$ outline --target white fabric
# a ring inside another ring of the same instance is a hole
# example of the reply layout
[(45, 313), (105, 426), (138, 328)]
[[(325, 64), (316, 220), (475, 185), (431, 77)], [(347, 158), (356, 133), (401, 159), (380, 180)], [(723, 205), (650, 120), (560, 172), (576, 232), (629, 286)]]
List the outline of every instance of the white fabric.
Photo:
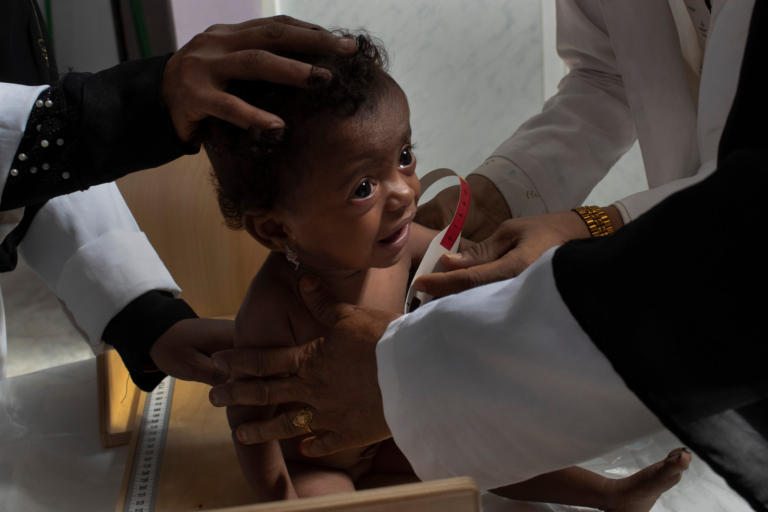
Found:
[(105, 450), (100, 444), (97, 372), (93, 360), (86, 360), (0, 381), (0, 503), (0, 510), (7, 512), (101, 512), (114, 510), (117, 502), (129, 450), (127, 446)]
[(4, 305), (2, 295), (2, 290), (0, 290), (0, 381), (6, 378), (7, 341), (7, 332), (4, 311)]
[(421, 479), (428, 480), (464, 475), (472, 476), (483, 490), (501, 486), (592, 459), (663, 428), (657, 419), (628, 388), (584, 332), (558, 295), (551, 264), (554, 248), (516, 279), (495, 283), (435, 301), (391, 323), (377, 347), (378, 371), (386, 418), (394, 438)]
[(513, 163), (503, 157), (493, 157), (488, 159), (479, 167), (473, 173), (482, 175), (492, 181), (505, 198), (510, 208), (511, 218), (527, 217), (547, 213), (546, 207), (540, 195), (533, 184), (523, 172), (515, 167)]
[(96, 353), (103, 351), (102, 334), (109, 321), (130, 302), (147, 291), (154, 290), (168, 291), (178, 297), (180, 290), (145, 236), (140, 230), (115, 184), (111, 183), (51, 199), (37, 214), (19, 248), (20, 254), (58, 296), (73, 323), (85, 336)]
[[(718, 145), (735, 93), (754, 0), (722, 0), (713, 4), (699, 88), (692, 90), (681, 41), (697, 36), (695, 31), (677, 32), (684, 22), (664, 0), (558, 0), (557, 20), (558, 52), (570, 70), (559, 86), (559, 92), (545, 103), (542, 113), (530, 119), (491, 156), (503, 157), (532, 181), (550, 212), (569, 209), (580, 204), (614, 164), (639, 137), (650, 190), (618, 200), (625, 223), (631, 221), (670, 195), (703, 179), (714, 169)], [(686, 48), (698, 46), (698, 39)]]

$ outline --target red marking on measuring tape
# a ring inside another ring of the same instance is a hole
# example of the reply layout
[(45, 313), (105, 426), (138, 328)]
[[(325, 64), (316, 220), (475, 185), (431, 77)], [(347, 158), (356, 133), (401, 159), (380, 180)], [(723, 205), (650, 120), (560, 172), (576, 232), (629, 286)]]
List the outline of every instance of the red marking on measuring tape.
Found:
[(459, 177), (461, 184), (460, 196), (458, 206), (450, 225), (445, 235), (439, 244), (450, 251), (461, 232), (467, 217), (470, 205), (471, 197), (470, 188), (468, 184), (463, 178)]

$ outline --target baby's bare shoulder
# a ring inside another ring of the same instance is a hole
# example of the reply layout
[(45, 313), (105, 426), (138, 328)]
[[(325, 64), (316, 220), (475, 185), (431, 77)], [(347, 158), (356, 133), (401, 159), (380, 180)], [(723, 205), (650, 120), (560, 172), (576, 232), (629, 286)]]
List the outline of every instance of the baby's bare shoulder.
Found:
[(294, 318), (303, 311), (303, 305), (298, 301), (294, 288), (295, 280), (285, 273), (284, 265), (278, 258), (283, 255), (272, 253), (267, 259), (249, 286), (235, 321), (235, 346), (289, 346), (295, 344), (292, 329)]

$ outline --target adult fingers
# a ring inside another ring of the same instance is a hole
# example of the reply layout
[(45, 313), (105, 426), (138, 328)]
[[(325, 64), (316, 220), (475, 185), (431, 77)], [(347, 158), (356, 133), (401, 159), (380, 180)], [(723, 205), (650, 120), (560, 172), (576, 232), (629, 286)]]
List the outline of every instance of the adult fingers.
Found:
[(280, 375), (297, 373), (301, 365), (303, 351), (303, 347), (263, 348), (245, 348), (225, 350), (215, 353), (211, 358), (214, 367), (222, 371), (235, 374), (249, 375), (256, 377), (272, 377)]
[(356, 49), (356, 42), (350, 38), (340, 37), (326, 31), (283, 23), (276, 22), (240, 30), (223, 35), (224, 44), (232, 51), (258, 48), (270, 51), (288, 51), (302, 53), (315, 53), (330, 52), (342, 54), (353, 53)]
[(515, 277), (518, 273), (515, 259), (506, 257), (494, 262), (469, 268), (440, 273), (429, 274), (421, 277), (414, 283), (414, 288), (418, 291), (425, 292), (436, 297), (441, 297), (457, 293), (490, 283)]
[(329, 455), (345, 449), (354, 447), (344, 440), (342, 436), (333, 431), (327, 431), (321, 433), (316, 436), (307, 438), (301, 441), (300, 446), (301, 453), (308, 457), (319, 457)]
[(192, 369), (192, 380), (214, 386), (222, 385), (229, 380), (230, 374), (215, 367), (211, 364), (211, 358), (200, 352), (196, 352), (191, 363)]
[(473, 245), (466, 249), (458, 253), (446, 253), (442, 255), (441, 262), (450, 270), (466, 269), (496, 261), (513, 249), (517, 240), (514, 232), (510, 232), (503, 228), (498, 230), (489, 238)]
[(304, 302), (311, 314), (319, 321), (328, 327), (332, 327), (345, 317), (348, 309), (353, 306), (340, 303), (322, 284), (315, 276), (310, 275), (306, 275), (301, 279), (300, 286)]
[[(236, 432), (238, 440), (244, 444), (256, 444), (276, 440), (287, 439), (299, 436), (308, 433), (306, 429), (300, 426), (296, 426), (293, 422), (296, 417), (300, 413), (301, 409), (295, 409), (276, 416), (268, 420), (257, 422), (245, 423), (239, 426)], [(324, 429), (322, 419), (311, 409), (314, 415), (309, 427), (314, 430), (320, 430)]]
[(219, 24), (209, 27), (205, 32), (232, 32), (274, 23), (282, 23), (295, 26), (313, 30), (318, 30), (327, 31), (326, 29), (318, 25), (298, 20), (286, 15), (280, 15), (272, 17), (252, 19), (247, 21), (235, 24)]
[(252, 379), (231, 381), (213, 388), (209, 391), (209, 399), (213, 406), (220, 407), (235, 405), (257, 405), (261, 406), (282, 404), (296, 402), (307, 402), (307, 395), (304, 391), (302, 383), (295, 377), (268, 379)]
[(264, 50), (243, 50), (228, 54), (224, 57), (212, 61), (212, 68), (216, 74), (228, 80), (233, 79), (256, 81), (260, 80), (298, 87), (306, 87), (307, 81), (312, 75), (322, 76), (329, 80), (332, 73), (322, 68), (315, 68), (310, 64), (279, 56)]
[(205, 112), (206, 115), (214, 116), (231, 123), (244, 129), (248, 129), (252, 127), (256, 127), (261, 130), (265, 130), (281, 129), (285, 126), (283, 120), (279, 117), (275, 115), (254, 107), (241, 99), (222, 91), (218, 91), (213, 93), (207, 98), (199, 100), (200, 104), (199, 109)]

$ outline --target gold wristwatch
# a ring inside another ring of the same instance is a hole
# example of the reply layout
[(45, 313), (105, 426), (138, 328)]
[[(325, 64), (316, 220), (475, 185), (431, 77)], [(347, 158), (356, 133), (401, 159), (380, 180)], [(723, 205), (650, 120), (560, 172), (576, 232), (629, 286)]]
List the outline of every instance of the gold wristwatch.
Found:
[(592, 237), (606, 236), (614, 233), (613, 227), (606, 213), (600, 208), (596, 206), (585, 206), (571, 210), (579, 214), (587, 225)]

